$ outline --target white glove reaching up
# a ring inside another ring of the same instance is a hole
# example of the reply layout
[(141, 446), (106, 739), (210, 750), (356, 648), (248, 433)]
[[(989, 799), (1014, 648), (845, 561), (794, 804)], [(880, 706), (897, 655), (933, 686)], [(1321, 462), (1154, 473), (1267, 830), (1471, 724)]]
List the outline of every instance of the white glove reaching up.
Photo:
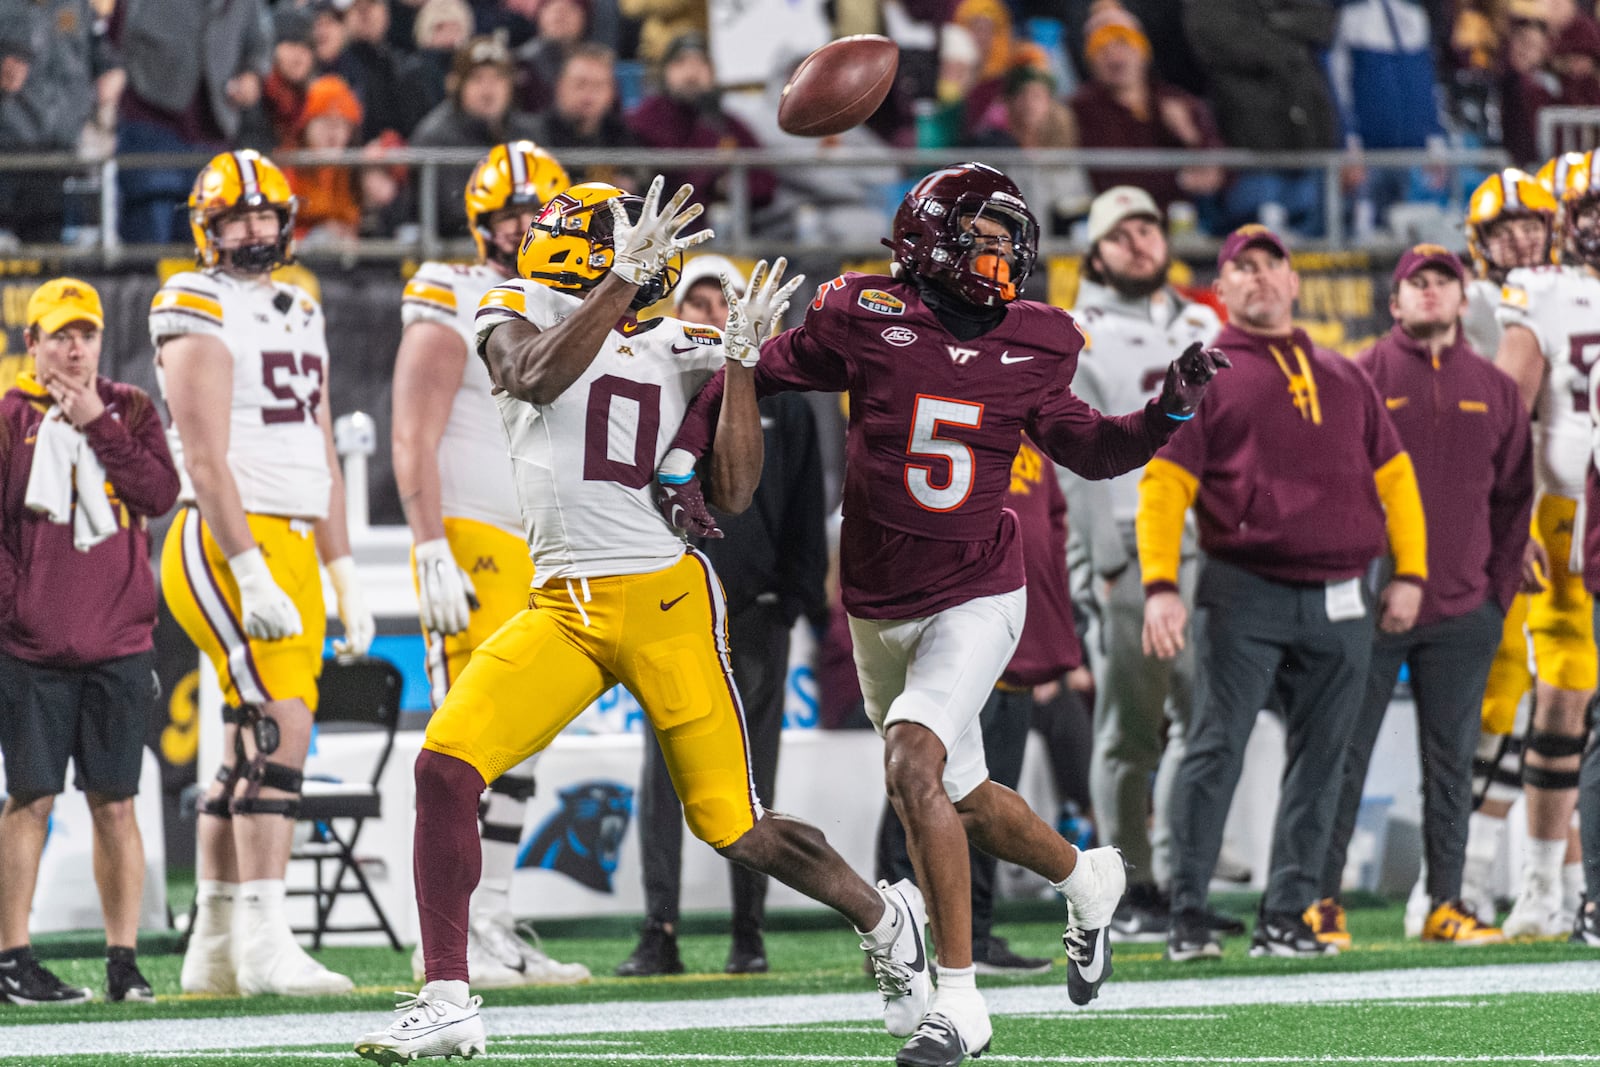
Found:
[(658, 207), (665, 179), (658, 174), (645, 196), (641, 215), (637, 223), (630, 222), (620, 197), (608, 200), (613, 218), (613, 258), (612, 273), (633, 285), (644, 285), (661, 274), (673, 257), (712, 238), (714, 234), (709, 229), (683, 236), (680, 231), (703, 213), (703, 205), (697, 203), (684, 207), (693, 192), (692, 185), (683, 184), (664, 206)]
[(334, 640), (335, 655), (342, 659), (364, 656), (374, 639), (376, 626), (373, 614), (367, 607), (351, 556), (344, 556), (327, 563), (326, 568), (336, 593), (338, 614), (345, 632), (344, 638)]
[(229, 568), (240, 590), (242, 616), (247, 636), (262, 640), (277, 640), (300, 635), (303, 629), (300, 615), (293, 601), (274, 579), (258, 546), (228, 559)]
[(728, 312), (724, 333), (724, 344), (728, 359), (735, 360), (746, 367), (753, 367), (759, 360), (761, 346), (777, 332), (793, 294), (804, 281), (805, 275), (797, 275), (786, 284), (780, 284), (788, 263), (782, 256), (772, 263), (770, 276), (766, 260), (757, 262), (742, 296), (734, 289), (727, 274), (723, 273), (720, 278)]
[(447, 636), (461, 633), (468, 628), (471, 612), (479, 607), (474, 586), (468, 574), (456, 563), (447, 540), (442, 538), (415, 544), (414, 553), (419, 585), (420, 619), (425, 630)]

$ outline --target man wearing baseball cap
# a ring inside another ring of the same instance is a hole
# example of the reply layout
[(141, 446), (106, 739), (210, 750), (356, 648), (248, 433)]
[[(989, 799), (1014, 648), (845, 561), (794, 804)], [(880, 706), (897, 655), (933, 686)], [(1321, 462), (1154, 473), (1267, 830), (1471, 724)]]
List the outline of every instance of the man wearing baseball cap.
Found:
[(1471, 779), (1483, 693), (1506, 613), (1519, 587), (1533, 501), (1533, 465), (1528, 418), (1513, 380), (1469, 347), (1461, 329), (1467, 273), (1458, 258), (1440, 245), (1422, 244), (1405, 252), (1394, 271), (1390, 299), (1394, 328), (1356, 360), (1373, 378), (1414, 465), (1426, 517), (1428, 578), (1415, 626), (1403, 633), (1377, 632), (1362, 703), (1347, 745), (1337, 813), (1323, 868), (1321, 898), (1307, 918), (1322, 940), (1349, 944), (1339, 889), (1369, 763), (1402, 663), (1409, 666), (1416, 706), (1424, 794), (1423, 831), (1430, 910), (1422, 939), (1472, 945), (1501, 940), (1500, 930), (1482, 925), (1460, 898), (1468, 822), (1472, 807)]
[[(1193, 657), (1187, 650), (1171, 664), (1149, 661), (1142, 647), (1144, 596), (1134, 534), (1140, 471), (1096, 483), (1066, 475), (1070, 503), (1094, 576), (1102, 629), (1089, 783), (1101, 842), (1119, 847), (1130, 866), (1129, 888), (1111, 923), (1113, 939), (1162, 942), (1168, 931), (1169, 904), (1158, 887), (1170, 878), (1167, 798), (1181, 752), (1193, 686)], [(1196, 340), (1209, 345), (1222, 326), (1212, 308), (1184, 300), (1167, 281), (1171, 259), (1158, 205), (1147, 191), (1133, 186), (1115, 186), (1094, 199), (1088, 217), (1088, 248), (1073, 316), (1087, 335), (1073, 387), (1096, 410), (1134, 410), (1158, 392), (1166, 364)], [(1194, 538), (1185, 537), (1178, 583), (1187, 603), (1193, 601)], [(1163, 752), (1164, 719), (1174, 721)]]
[(0, 400), (0, 708), (0, 739), (8, 796), (0, 813), (0, 997), (18, 1005), (83, 1004), (91, 991), (64, 983), (34, 959), (29, 942), (29, 914), (54, 798), (65, 789), (69, 758), (76, 768), (75, 785), (87, 795), (95, 836), (95, 871), (107, 932), (107, 1001), (154, 999), (134, 959), (145, 862), (134, 814), (145, 737), (155, 696), (152, 641), (157, 605), (145, 522), (171, 509), (180, 483), (158, 414), (145, 392), (98, 376), (104, 315), (99, 295), (83, 281), (65, 277), (41, 285), (26, 306), (26, 344), (35, 365)]
[[(1195, 597), (1193, 635), (1198, 685), (1170, 808), (1173, 838), (1172, 922), (1167, 957), (1180, 961), (1221, 955), (1204, 919), (1208, 890), (1245, 747), (1259, 711), (1275, 693), (1283, 704), (1288, 752), (1268, 880), (1252, 942), (1252, 956), (1314, 957), (1338, 952), (1318, 939), (1303, 915), (1320, 898), (1323, 864), (1334, 822), (1344, 751), (1359, 709), (1372, 651), (1374, 622), (1386, 633), (1403, 634), (1416, 620), (1428, 571), (1426, 530), (1413, 464), (1371, 379), (1350, 360), (1316, 346), (1291, 317), (1300, 282), (1279, 236), (1253, 223), (1228, 235), (1219, 254), (1216, 288), (1230, 319), (1214, 343), (1232, 362), (1190, 420), (1149, 462), (1139, 488), (1137, 539), (1146, 599), (1144, 643), (1148, 653), (1170, 660), (1184, 648), (1187, 612), (1176, 585), (1185, 512), (1194, 506), (1203, 556)], [(1388, 549), (1394, 555), (1394, 576), (1375, 599), (1363, 580), (1369, 565)]]
[[(821, 628), (828, 612), (824, 586), (828, 563), (822, 466), (815, 420), (807, 401), (798, 393), (779, 393), (759, 400), (765, 451), (764, 472), (750, 507), (739, 515), (717, 515), (725, 536), (697, 541), (696, 547), (712, 559), (726, 594), (733, 678), (744, 709), (753, 784), (763, 804), (772, 806), (783, 723), (791, 630), (803, 614)], [(646, 917), (635, 951), (615, 969), (620, 977), (637, 977), (684, 972), (676, 938), (681, 889), (682, 809), (654, 732), (646, 730), (643, 772), (637, 798)], [(721, 331), (729, 314), (720, 279), (742, 294), (746, 278), (735, 263), (721, 255), (705, 254), (688, 259), (674, 293), (674, 317)], [(730, 861), (732, 942), (724, 969), (728, 974), (768, 972), (763, 932), (767, 876)]]

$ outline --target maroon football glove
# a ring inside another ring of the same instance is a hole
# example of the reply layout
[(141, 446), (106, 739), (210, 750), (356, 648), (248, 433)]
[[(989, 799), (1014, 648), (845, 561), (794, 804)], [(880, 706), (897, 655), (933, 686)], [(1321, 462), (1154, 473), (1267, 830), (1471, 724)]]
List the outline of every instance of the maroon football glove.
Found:
[(1232, 366), (1222, 351), (1195, 341), (1176, 359), (1169, 364), (1161, 394), (1158, 401), (1160, 409), (1170, 417), (1182, 421), (1192, 417), (1199, 405), (1209, 384), (1219, 369)]
[(658, 508), (666, 520), (675, 528), (695, 537), (720, 538), (724, 536), (707, 506), (698, 477), (692, 477), (687, 481), (675, 484), (662, 481), (658, 482)]

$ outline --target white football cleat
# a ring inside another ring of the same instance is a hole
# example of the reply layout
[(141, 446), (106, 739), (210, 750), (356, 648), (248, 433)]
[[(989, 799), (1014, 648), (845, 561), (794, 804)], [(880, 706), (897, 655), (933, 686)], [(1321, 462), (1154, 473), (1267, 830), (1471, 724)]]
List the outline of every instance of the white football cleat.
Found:
[[(519, 987), (530, 983), (519, 954), (509, 950), (497, 951), (494, 945), (483, 940), (477, 932), (478, 923), (472, 922), (468, 929), (467, 961), (470, 985), (484, 989), (499, 989)], [(412, 956), (413, 979), (420, 983), (426, 981), (425, 958), (420, 942)]]
[(485, 1051), (486, 1035), (480, 1013), (481, 997), (472, 995), (466, 1005), (456, 1005), (440, 999), (425, 989), (416, 995), (397, 993), (399, 1001), (396, 1011), (401, 1017), (382, 1030), (367, 1034), (355, 1044), (355, 1052), (363, 1058), (382, 1064), (404, 1064), (415, 1059), (460, 1056), (468, 1060)]
[(1506, 939), (1543, 939), (1565, 937), (1571, 933), (1574, 923), (1573, 918), (1563, 913), (1561, 887), (1539, 872), (1528, 870), (1525, 875), (1523, 888), (1501, 928)]
[(586, 965), (575, 962), (568, 963), (557, 961), (546, 953), (536, 932), (530, 924), (497, 920), (495, 924), (500, 928), (509, 930), (514, 947), (520, 952), (530, 984), (541, 985), (564, 985), (584, 983), (590, 980), (592, 974)]
[(1063, 939), (1068, 961), (1067, 986), (1069, 998), (1074, 1004), (1086, 1005), (1096, 997), (1100, 986), (1111, 973), (1111, 945), (1108, 934), (1113, 916), (1126, 888), (1126, 869), (1120, 851), (1110, 845), (1078, 852), (1073, 878), (1074, 893), (1067, 897), (1068, 920)]
[(209, 934), (191, 933), (180, 971), (180, 988), (184, 994), (238, 995), (237, 973), (231, 933)]
[(348, 977), (331, 971), (307, 954), (285, 929), (268, 929), (248, 932), (240, 949), (237, 978), (239, 992), (245, 996), (267, 994), (295, 996), (338, 995), (352, 991), (354, 982)]
[(931, 962), (927, 955), (924, 931), (927, 920), (924, 899), (918, 887), (907, 878), (890, 886), (885, 880), (878, 883), (877, 890), (895, 916), (893, 932), (884, 945), (863, 939), (861, 946), (867, 953), (884, 1003), (884, 1023), (888, 1034), (906, 1038), (914, 1033), (926, 1012), (932, 995)]
[(1434, 907), (1426, 886), (1426, 869), (1424, 868), (1413, 887), (1408, 898), (1404, 916), (1404, 935), (1407, 939), (1416, 940), (1421, 938), (1428, 918)]

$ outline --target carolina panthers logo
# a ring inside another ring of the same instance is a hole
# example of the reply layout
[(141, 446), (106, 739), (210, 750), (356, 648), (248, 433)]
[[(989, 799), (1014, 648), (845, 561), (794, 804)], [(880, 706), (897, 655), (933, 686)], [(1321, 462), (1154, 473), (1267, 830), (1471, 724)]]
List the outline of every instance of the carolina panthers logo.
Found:
[(559, 808), (539, 828), (523, 848), (518, 858), (518, 868), (540, 868), (559, 872), (598, 892), (613, 893), (612, 877), (617, 866), (620, 845), (632, 815), (634, 788), (613, 781), (593, 780), (573, 785), (561, 791)]

